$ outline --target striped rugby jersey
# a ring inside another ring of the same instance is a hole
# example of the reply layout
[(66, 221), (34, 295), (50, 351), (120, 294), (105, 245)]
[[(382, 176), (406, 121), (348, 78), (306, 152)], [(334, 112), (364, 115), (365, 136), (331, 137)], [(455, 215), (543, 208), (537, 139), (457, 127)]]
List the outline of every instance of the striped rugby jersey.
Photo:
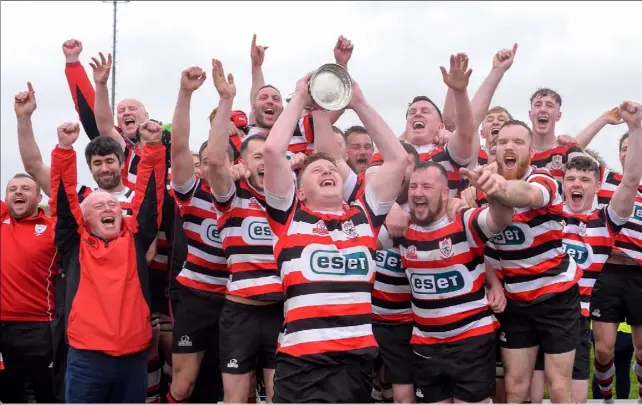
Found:
[(572, 158), (585, 155), (583, 151), (577, 144), (570, 144), (572, 145), (560, 146), (559, 145), (544, 151), (538, 151), (531, 157), (531, 164), (537, 168), (543, 168), (548, 170), (551, 176), (560, 183), (563, 181), (565, 166)]
[[(131, 216), (133, 212), (131, 205), (133, 199), (135, 195), (135, 190), (128, 187), (125, 187), (123, 191), (117, 192), (110, 192), (109, 194), (116, 197), (118, 201), (122, 211), (123, 216), (126, 217)], [(90, 187), (84, 186), (77, 186), (77, 192), (79, 199), (80, 203), (94, 191), (99, 189), (92, 190)]]
[(171, 183), (176, 196), (181, 203), (180, 211), (183, 219), (183, 226), (188, 242), (187, 256), (182, 269), (177, 277), (177, 281), (184, 286), (206, 295), (225, 295), (229, 275), (223, 250), (221, 238), (217, 226), (217, 215), (214, 207), (210, 189), (206, 182), (195, 175), (185, 184), (180, 186)]
[(411, 224), (406, 237), (399, 239), (399, 247), (412, 292), (412, 308), (414, 323), (413, 334), (411, 344), (419, 346), (453, 342), (494, 332), (499, 325), (486, 299), (484, 252), (485, 244), (493, 235), (488, 228), (486, 221), (489, 208), (461, 209), (452, 222), (445, 216), (427, 227)]
[[(463, 167), (473, 170), (477, 165), (477, 159), (473, 158), (469, 164), (465, 165), (459, 164), (448, 151), (447, 144), (443, 146), (438, 146), (434, 144), (419, 146), (414, 146), (418, 153), (420, 162), (431, 160), (438, 163), (443, 166), (447, 173), (448, 177), (448, 185), (450, 192), (450, 197), (457, 197), (461, 191), (467, 188), (469, 183), (467, 179), (460, 174), (459, 169)], [(377, 150), (373, 155), (365, 174), (368, 175), (373, 171), (375, 167), (381, 166), (383, 162), (383, 157)]]
[(620, 218), (614, 213), (610, 204), (599, 209), (595, 209), (582, 213), (573, 213), (564, 205), (564, 229), (563, 244), (565, 252), (572, 258), (583, 271), (583, 275), (579, 282), (581, 310), (582, 316), (589, 317), (589, 308), (592, 289), (604, 265), (611, 253), (617, 235), (628, 220)]
[(262, 193), (250, 185), (244, 178), (232, 184), (228, 193), (223, 196), (214, 196), (214, 205), (217, 211), (218, 219), (217, 223), (230, 274), (227, 290), (227, 294), (260, 301), (279, 301), (284, 299), (281, 281), (274, 257), (273, 250), (273, 235), (267, 220), (265, 209), (265, 199)]
[(484, 165), (488, 164), (488, 160), (489, 158), (488, 153), (489, 153), (485, 146), (481, 145), (480, 150), (478, 156), (478, 164), (480, 165)]
[[(314, 153), (314, 142), (313, 119), (311, 113), (307, 113), (298, 121), (288, 147), (287, 155), (299, 153), (305, 153), (306, 155), (310, 155)], [(255, 126), (247, 126), (246, 138), (257, 134), (268, 135), (271, 129), (266, 129)]]
[(371, 320), (372, 316), (371, 294), (375, 275), (375, 256), (378, 232), (393, 203), (379, 203), (371, 187), (367, 186), (362, 198), (338, 212), (313, 212), (295, 198), (294, 181), (287, 197), (278, 197), (266, 192), (267, 211), (269, 223), (275, 236), (274, 252), (281, 275), (286, 300), (284, 307), (285, 312), (284, 329), (280, 337), (278, 352), (318, 363), (337, 363), (332, 359), (337, 355), (373, 359), (377, 352), (377, 344), (372, 332)]
[(562, 242), (563, 236), (563, 205), (561, 186), (550, 174), (547, 170), (530, 168), (523, 180), (539, 188), (543, 195), (543, 206), (538, 208), (517, 208), (511, 224), (486, 244), (486, 261), (496, 270), (501, 272), (507, 298), (517, 303), (527, 303), (543, 300), (557, 293), (566, 291), (578, 282), (582, 275), (582, 271), (564, 250)]
[[(627, 256), (636, 261), (642, 266), (642, 182), (637, 193), (633, 213), (619, 234), (616, 238), (615, 245), (613, 252), (618, 254)], [(619, 185), (622, 179), (622, 175), (602, 167), (601, 170), (601, 186), (598, 192), (598, 204), (600, 207), (609, 203), (617, 186)]]
[(382, 249), (376, 251), (376, 270), (375, 281), (372, 296), (372, 308), (373, 312), (372, 321), (376, 323), (397, 323), (412, 322), (411, 295), (410, 287), (398, 246), (393, 246), (393, 242), (384, 225), (380, 231), (378, 238)]

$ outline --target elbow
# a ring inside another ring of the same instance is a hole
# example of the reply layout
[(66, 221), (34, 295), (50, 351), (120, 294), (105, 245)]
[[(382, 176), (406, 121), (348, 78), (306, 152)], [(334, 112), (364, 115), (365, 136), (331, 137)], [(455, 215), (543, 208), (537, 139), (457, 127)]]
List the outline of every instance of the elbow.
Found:
[(286, 151), (280, 149), (274, 142), (270, 142), (269, 136), (268, 139), (265, 143), (263, 153), (264, 159), (267, 164), (268, 161), (275, 162), (279, 156), (283, 156), (286, 152)]
[(456, 129), (456, 125), (455, 120), (451, 117), (444, 117), (443, 121), (444, 127), (447, 131), (452, 132), (454, 132)]

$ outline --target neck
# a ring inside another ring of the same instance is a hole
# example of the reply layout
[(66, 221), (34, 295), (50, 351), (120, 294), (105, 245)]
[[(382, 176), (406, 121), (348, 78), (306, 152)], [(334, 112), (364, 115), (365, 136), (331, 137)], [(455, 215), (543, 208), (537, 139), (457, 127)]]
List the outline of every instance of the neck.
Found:
[(119, 185), (111, 189), (105, 189), (99, 188), (100, 190), (105, 191), (109, 193), (116, 193), (121, 192), (125, 190), (125, 187), (123, 183), (121, 182)]
[(33, 212), (27, 214), (19, 218), (14, 216), (13, 218), (15, 221), (19, 221), (31, 218), (37, 216), (39, 211), (37, 207)]
[(406, 141), (412, 145), (417, 147), (427, 145), (431, 143), (434, 138), (434, 136), (430, 136), (429, 134), (415, 134), (409, 133), (411, 134), (407, 134)]
[(557, 142), (556, 135), (555, 137), (554, 131), (547, 133), (535, 133), (533, 138), (535, 149), (540, 150), (546, 150), (552, 148)]
[(322, 200), (313, 202), (308, 199), (304, 203), (307, 208), (314, 212), (330, 212), (343, 211), (343, 204), (342, 200), (337, 201), (337, 200), (332, 201), (330, 200), (326, 201)]

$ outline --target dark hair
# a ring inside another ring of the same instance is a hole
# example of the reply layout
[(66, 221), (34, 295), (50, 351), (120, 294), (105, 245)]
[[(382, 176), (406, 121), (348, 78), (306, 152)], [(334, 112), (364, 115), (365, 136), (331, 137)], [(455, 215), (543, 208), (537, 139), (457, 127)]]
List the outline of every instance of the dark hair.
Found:
[(629, 134), (628, 132), (624, 134), (623, 134), (619, 141), (619, 151), (621, 151), (622, 147), (623, 144), (625, 140), (629, 138)]
[(256, 94), (257, 99), (258, 97), (258, 95), (261, 91), (262, 90), (266, 88), (271, 88), (275, 90), (281, 97), (281, 94), (279, 90), (275, 87), (272, 85), (267, 84), (259, 88)]
[(567, 163), (565, 169), (567, 173), (571, 169), (582, 171), (590, 172), (594, 174), (597, 179), (601, 178), (600, 177), (600, 171), (598, 163), (592, 158), (588, 156), (577, 156)]
[(13, 179), (26, 178), (31, 180), (35, 183), (36, 187), (36, 190), (37, 194), (41, 194), (41, 190), (40, 186), (36, 180), (30, 175), (26, 173), (17, 173), (9, 180), (9, 184)]
[(404, 141), (400, 141), (401, 144), (408, 154), (412, 154), (414, 158), (415, 165), (419, 164), (419, 155), (415, 147), (408, 143)]
[(364, 134), (368, 135), (368, 132), (366, 128), (362, 126), (356, 125), (355, 125), (346, 129), (344, 133), (344, 138), (347, 142), (348, 137), (353, 133), (357, 133)]
[(562, 100), (560, 95), (555, 91), (551, 89), (547, 88), (540, 88), (531, 96), (530, 101), (531, 105), (535, 99), (547, 96), (551, 96), (561, 108), (562, 102)]
[(322, 160), (326, 160), (332, 163), (336, 166), (337, 162), (330, 154), (322, 152), (318, 152), (306, 157), (298, 174), (297, 179), (297, 183), (298, 187), (300, 187), (303, 174), (309, 165), (317, 161)]
[(202, 162), (202, 154), (205, 149), (208, 145), (208, 140), (205, 140), (200, 147), (198, 152), (199, 160), (200, 161)]
[(410, 104), (409, 102), (408, 108), (405, 115), (407, 117), (411, 106), (415, 103), (419, 101), (426, 101), (433, 105), (436, 110), (438, 114), (439, 118), (440, 121), (443, 122), (443, 119), (441, 111), (437, 105), (429, 98), (426, 96), (416, 96), (416, 98), (415, 96)]
[(99, 136), (88, 143), (85, 149), (86, 164), (91, 165), (91, 158), (94, 156), (107, 156), (113, 154), (117, 157), (119, 164), (123, 164), (124, 160), (124, 155), (123, 148), (114, 140), (109, 137), (103, 136)]
[(505, 113), (508, 117), (509, 120), (513, 120), (514, 119), (512, 115), (510, 114), (506, 108), (499, 106), (494, 106), (487, 111), (486, 116), (487, 116), (492, 113)]
[(533, 138), (533, 133), (529, 126), (528, 125), (522, 121), (513, 119), (513, 120), (506, 121), (501, 127), (500, 130), (506, 127), (513, 126), (519, 126), (524, 128), (528, 131), (529, 137), (532, 142)]
[(215, 107), (210, 113), (208, 118), (210, 123), (213, 121), (216, 115), (218, 108), (219, 107)]
[(345, 138), (345, 135), (343, 131), (339, 128), (335, 126), (332, 126), (332, 131), (340, 135)]
[(254, 140), (258, 140), (264, 142), (267, 140), (267, 135), (257, 134), (248, 137), (243, 141), (241, 145), (239, 150), (239, 154), (244, 154), (248, 147), (250, 142)]
[(448, 175), (446, 169), (440, 164), (436, 162), (428, 160), (429, 161), (423, 161), (418, 163), (415, 167), (413, 171), (414, 172), (420, 171), (422, 170), (426, 170), (429, 168), (434, 167), (438, 169), (442, 175), (445, 180), (446, 183), (448, 183)]
[[(226, 151), (228, 159), (233, 162), (234, 160), (234, 151), (232, 146), (228, 143), (227, 147), (227, 151)], [(202, 154), (205, 149), (208, 145), (208, 140), (205, 140), (201, 146), (200, 146), (198, 154), (199, 161), (202, 161)]]

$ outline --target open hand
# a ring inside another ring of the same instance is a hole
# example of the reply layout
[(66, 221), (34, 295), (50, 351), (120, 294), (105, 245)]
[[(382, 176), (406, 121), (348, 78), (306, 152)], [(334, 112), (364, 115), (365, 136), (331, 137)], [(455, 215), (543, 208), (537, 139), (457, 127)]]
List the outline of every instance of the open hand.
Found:
[(456, 55), (451, 55), (450, 60), (450, 68), (448, 72), (443, 66), (440, 67), (442, 74), (444, 83), (453, 90), (458, 91), (463, 91), (467, 88), (472, 71), (472, 69), (468, 69), (468, 59), (467, 55), (463, 53), (460, 53)]
[(228, 74), (227, 79), (226, 79), (223, 67), (221, 61), (217, 59), (212, 59), (212, 71), (213, 79), (215, 87), (218, 92), (221, 99), (226, 99), (230, 100), (234, 98), (236, 94), (236, 89), (234, 79), (232, 73)]
[(106, 84), (109, 78), (110, 72), (112, 65), (112, 57), (109, 52), (108, 56), (106, 60), (102, 52), (99, 53), (100, 61), (94, 57), (90, 58), (94, 61), (89, 63), (93, 70), (94, 82), (98, 85), (102, 85)]

